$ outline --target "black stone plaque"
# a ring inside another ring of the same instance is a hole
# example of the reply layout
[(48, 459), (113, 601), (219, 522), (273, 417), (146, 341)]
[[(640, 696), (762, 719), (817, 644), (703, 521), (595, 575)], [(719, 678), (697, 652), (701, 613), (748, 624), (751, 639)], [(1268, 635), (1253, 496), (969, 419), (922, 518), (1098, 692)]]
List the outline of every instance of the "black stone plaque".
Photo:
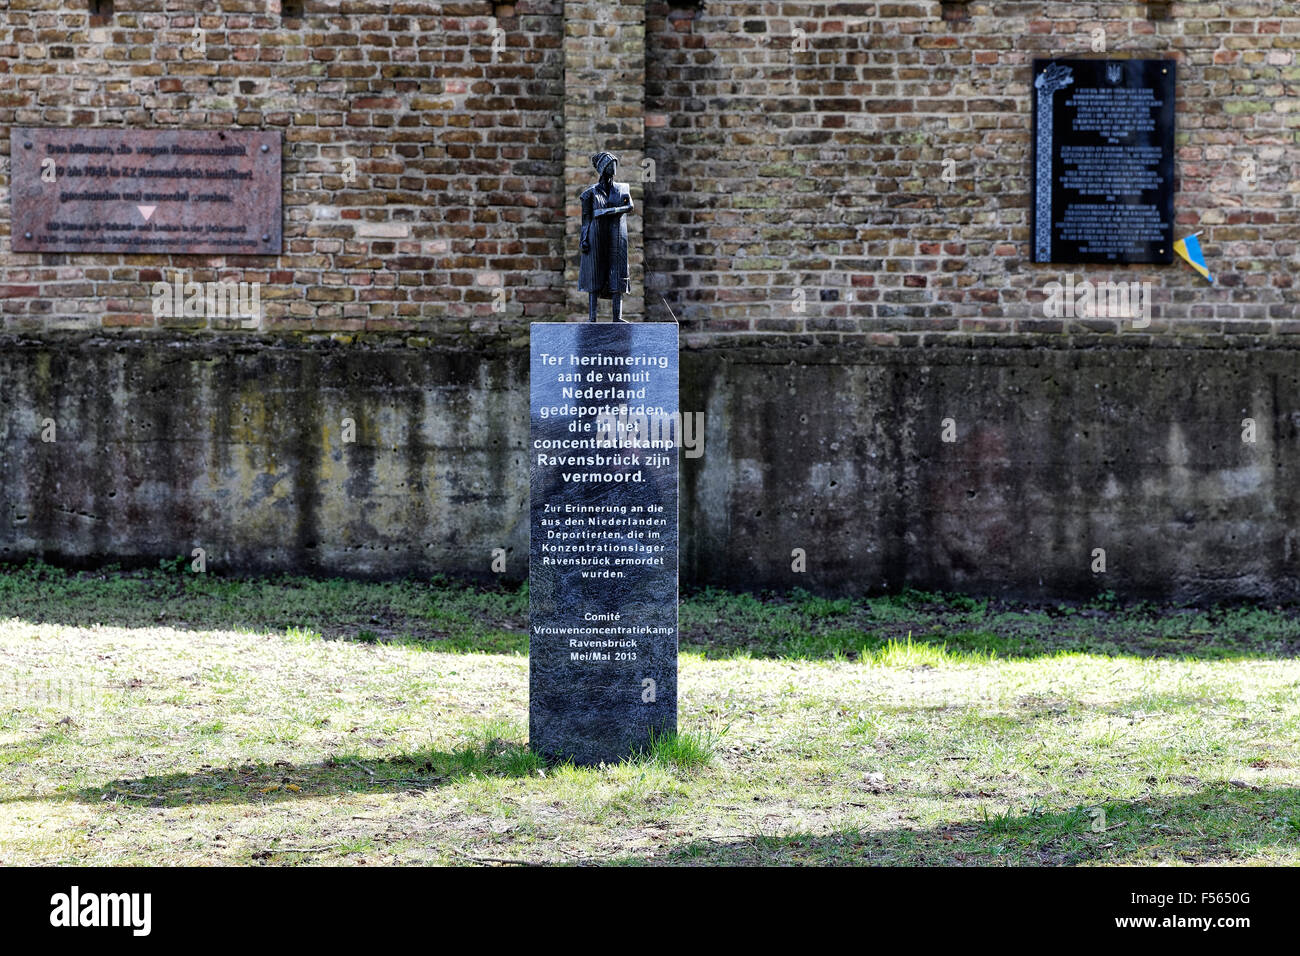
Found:
[(1175, 67), (1174, 60), (1036, 59), (1033, 64), (1033, 176), (1034, 186), (1032, 256), (1034, 262), (1097, 263), (1171, 263), (1173, 256), (1174, 119)]
[(677, 527), (678, 407), (678, 330), (675, 323), (539, 323), (531, 325), (530, 534), (530, 745), (543, 755), (582, 764), (617, 761), (649, 743), (653, 734), (676, 731), (678, 626)]
[(281, 252), (281, 149), (279, 132), (221, 130), (13, 128), (10, 133), (12, 217), (11, 241), (14, 252), (90, 252), (266, 255)]

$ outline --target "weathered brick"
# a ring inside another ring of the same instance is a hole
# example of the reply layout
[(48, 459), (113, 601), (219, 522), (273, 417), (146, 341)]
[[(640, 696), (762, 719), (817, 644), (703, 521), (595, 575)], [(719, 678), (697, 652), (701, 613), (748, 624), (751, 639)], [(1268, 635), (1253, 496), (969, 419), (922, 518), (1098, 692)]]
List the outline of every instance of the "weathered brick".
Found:
[[(588, 156), (601, 147), (622, 155), (621, 178), (633, 183), (631, 318), (666, 318), (665, 298), (692, 335), (868, 333), (906, 344), (945, 335), (1079, 332), (1041, 317), (1042, 286), (1069, 269), (1028, 264), (1029, 58), (1049, 53), (1086, 52), (1095, 26), (1125, 55), (1172, 56), (1179, 62), (1178, 232), (1197, 231), (1219, 281), (1212, 287), (1179, 262), (1168, 268), (1073, 267), (1092, 280), (1148, 278), (1159, 292), (1154, 329), (1195, 339), (1208, 333), (1291, 334), (1300, 331), (1293, 268), (1300, 237), (1297, 80), (1300, 21), (1276, 4), (1214, 4), (1210, 19), (1176, 3), (1168, 20), (1147, 20), (1141, 3), (945, 4), (968, 19), (945, 22), (939, 3), (705, 3), (684, 6), (659, 0), (525, 0), (509, 6), (490, 2), (308, 5), (303, 18), (282, 23), (271, 3), (219, 0), (198, 14), (157, 3), (127, 4), (104, 23), (88, 23), (84, 9), (47, 0), (10, 0), (0, 27), (0, 140), (12, 124), (283, 128), (285, 252), (273, 258), (0, 254), (0, 294), (7, 328), (153, 325), (148, 287), (179, 270), (261, 282), (268, 313), (261, 332), (418, 331), (426, 337), (507, 331), (535, 319), (576, 318), (586, 310), (576, 287), (577, 193), (594, 178)], [(1248, 189), (1236, 176), (1242, 158), (1255, 158), (1257, 182)], [(957, 160), (958, 182), (937, 179), (945, 158)], [(195, 21), (207, 32), (203, 54), (190, 45)], [(654, 162), (654, 181), (639, 182), (643, 157)], [(506, 290), (506, 312), (494, 313), (493, 289)], [(1115, 334), (1115, 323), (1096, 322), (1087, 334)]]

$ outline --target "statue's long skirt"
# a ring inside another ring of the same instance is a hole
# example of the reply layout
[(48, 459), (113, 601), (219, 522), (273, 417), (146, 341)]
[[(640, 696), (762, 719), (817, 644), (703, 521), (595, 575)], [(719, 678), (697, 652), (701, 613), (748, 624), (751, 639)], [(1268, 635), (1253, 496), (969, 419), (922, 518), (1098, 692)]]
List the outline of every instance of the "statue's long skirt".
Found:
[(579, 277), (579, 290), (589, 292), (596, 291), (602, 298), (610, 298), (615, 290), (625, 294), (630, 292), (626, 215), (594, 218), (591, 223), (590, 251), (581, 255)]

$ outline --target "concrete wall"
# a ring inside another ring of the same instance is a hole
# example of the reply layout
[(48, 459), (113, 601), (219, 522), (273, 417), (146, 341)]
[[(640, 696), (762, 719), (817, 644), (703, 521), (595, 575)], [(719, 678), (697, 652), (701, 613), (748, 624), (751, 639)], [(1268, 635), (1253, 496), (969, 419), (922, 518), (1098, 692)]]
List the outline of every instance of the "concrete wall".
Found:
[[(1085, 596), (1109, 589), (1126, 596), (1300, 598), (1300, 352), (1227, 339), (1194, 351), (1149, 338), (1121, 346), (1103, 336), (1026, 348), (1019, 336), (926, 348), (793, 347), (779, 337), (754, 347), (687, 349), (682, 356), (682, 409), (706, 413), (705, 455), (682, 461), (682, 583), (842, 592), (911, 586), (1026, 596)], [(505, 341), (477, 350), (443, 350), (392, 344), (282, 343), (80, 337), (0, 341), (0, 560), (39, 557), (70, 564), (155, 562), (205, 547), (213, 572), (280, 570), (358, 575), (488, 574), (492, 548), (508, 548), (508, 577), (523, 578), (527, 551), (526, 352)], [(807, 550), (807, 573), (791, 573), (791, 549)], [(1255, 419), (1257, 442), (1242, 443), (1244, 418)], [(345, 418), (356, 421), (356, 443), (341, 441)], [(1097, 547), (1106, 550), (1106, 573), (1091, 571)], [(55, 442), (41, 441), (45, 418), (55, 421)], [(945, 418), (953, 419), (954, 442), (942, 441)]]
[[(1300, 352), (1223, 339), (1210, 349), (1190, 350), (1149, 338), (1123, 347), (1108, 338), (1042, 342), (1035, 349), (1014, 335), (997, 341), (974, 335), (964, 344), (917, 349), (781, 347), (779, 338), (764, 347), (687, 353), (683, 362), (683, 408), (693, 401), (707, 412), (707, 451), (701, 467), (685, 469), (682, 505), (685, 580), (747, 589), (801, 585), (817, 590), (850, 592), (906, 586), (1030, 597), (1086, 596), (1110, 589), (1122, 595), (1184, 599), (1300, 598), (1300, 492)], [(791, 574), (791, 549), (807, 551), (808, 573)], [(1256, 420), (1256, 443), (1242, 442), (1245, 418)], [(1106, 573), (1093, 573), (1094, 549), (1105, 550)], [(956, 441), (943, 442), (944, 419), (951, 419)]]
[[(279, 570), (381, 576), (443, 571), (488, 574), (491, 548), (507, 547), (515, 576), (526, 574), (528, 489), (524, 446), (528, 430), (526, 353), (350, 347), (327, 341), (306, 346), (271, 345), (251, 338), (235, 346), (227, 340), (26, 339), (0, 344), (0, 559), (40, 557), (66, 564), (141, 563), (206, 549), (209, 570), (230, 573)], [(55, 422), (55, 442), (41, 440), (45, 420)], [(344, 443), (345, 418), (355, 423), (355, 442)]]

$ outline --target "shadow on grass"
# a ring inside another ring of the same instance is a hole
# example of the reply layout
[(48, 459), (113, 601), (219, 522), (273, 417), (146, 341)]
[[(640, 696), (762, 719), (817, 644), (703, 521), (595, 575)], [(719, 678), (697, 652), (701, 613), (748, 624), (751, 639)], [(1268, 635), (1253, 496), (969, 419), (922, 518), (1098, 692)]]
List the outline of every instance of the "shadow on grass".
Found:
[(170, 562), (159, 570), (103, 570), (74, 572), (38, 563), (19, 566), (0, 565), (0, 622), (12, 618), (31, 623), (78, 627), (165, 628), (186, 631), (220, 631), (282, 633), (364, 643), (406, 644), (446, 652), (521, 654), (527, 653), (527, 591), (521, 587), (475, 587), (436, 578), (430, 580), (364, 581), (283, 576), (238, 578), (194, 573), (184, 564)]
[(630, 855), (605, 860), (610, 864), (705, 865), (874, 865), (979, 866), (1000, 865), (1071, 866), (1095, 863), (1130, 865), (1249, 862), (1272, 850), (1293, 854), (1300, 841), (1300, 789), (1236, 787), (1219, 785), (1177, 798), (1117, 802), (1053, 812), (990, 813), (987, 817), (929, 829), (839, 830), (824, 834), (800, 833), (783, 836), (733, 835), (691, 841), (652, 858)]
[(1300, 609), (1290, 607), (1216, 606), (1208, 609), (1146, 603), (1123, 605), (1109, 599), (1080, 604), (1029, 604), (905, 590), (899, 594), (861, 599), (828, 599), (796, 590), (783, 597), (750, 595), (706, 589), (689, 597), (681, 607), (682, 647), (712, 659), (761, 658), (859, 660), (891, 666), (918, 666), (1032, 659), (1068, 653), (1123, 657), (1223, 660), (1295, 658), (1300, 655)]
[[(1217, 660), (1294, 658), (1300, 655), (1300, 612), (1296, 608), (1218, 607), (1204, 609), (1143, 604), (1123, 606), (1110, 599), (1083, 604), (1028, 605), (909, 590), (883, 597), (828, 599), (797, 590), (783, 596), (742, 594), (707, 589), (687, 595), (680, 606), (680, 648), (716, 660), (747, 658), (866, 661), (893, 666), (919, 666), (1038, 658), (1062, 653)], [(167, 562), (156, 570), (71, 572), (39, 563), (0, 567), (0, 618), (77, 627), (169, 628), (185, 631), (252, 631), (368, 643), (402, 644), (452, 653), (526, 654), (528, 649), (527, 586), (481, 587), (441, 579), (376, 582), (296, 577), (232, 578), (192, 573), (184, 562)]]
[(496, 739), (450, 751), (426, 750), (376, 760), (354, 755), (339, 755), (317, 763), (298, 765), (283, 761), (217, 768), (204, 766), (194, 771), (115, 780), (101, 786), (0, 800), (0, 804), (66, 798), (88, 803), (122, 802), (140, 806), (163, 807), (210, 804), (264, 803), (361, 792), (425, 791), (456, 783), (473, 775), (483, 777), (520, 778), (530, 776), (546, 764), (539, 756), (520, 743)]
[[(352, 755), (335, 755), (319, 763), (297, 765), (284, 761), (223, 767), (204, 766), (195, 771), (115, 780), (105, 785), (1, 800), (0, 804), (68, 798), (91, 804), (119, 801), (158, 808), (202, 804), (258, 803), (363, 792), (428, 791), (473, 777), (523, 778), (572, 766), (568, 761), (548, 760), (524, 743), (494, 733), (491, 726), (470, 743), (450, 751), (430, 749), (378, 759)], [(649, 745), (626, 759), (631, 764), (657, 763), (690, 773), (709, 764), (726, 729), (710, 728), (701, 732), (685, 731), (652, 736)], [(7, 746), (16, 755), (35, 753), (41, 741)]]

